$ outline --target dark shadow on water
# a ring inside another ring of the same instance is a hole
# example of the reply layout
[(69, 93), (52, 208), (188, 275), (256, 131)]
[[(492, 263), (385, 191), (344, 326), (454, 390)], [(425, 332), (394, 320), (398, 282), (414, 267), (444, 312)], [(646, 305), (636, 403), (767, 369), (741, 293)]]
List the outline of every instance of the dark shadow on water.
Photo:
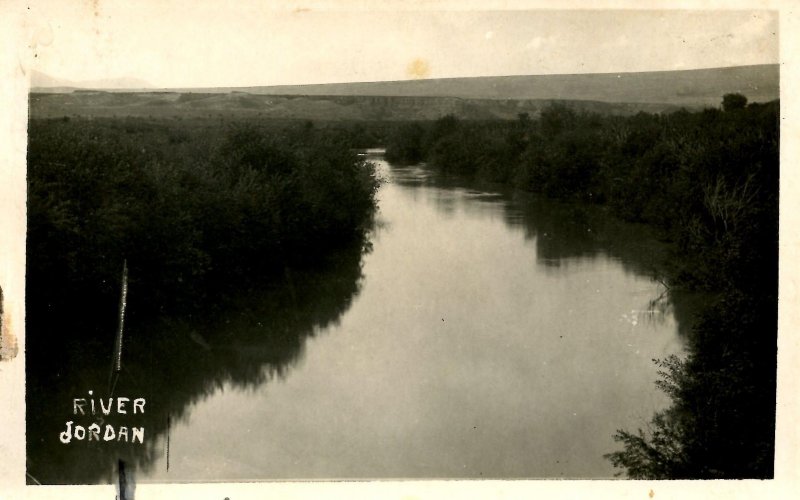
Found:
[[(123, 344), (122, 369), (118, 377), (111, 376), (112, 345), (116, 325), (113, 314), (97, 315), (96, 303), (73, 307), (69, 314), (48, 315), (44, 306), (28, 322), (27, 385), (27, 472), (43, 484), (87, 484), (116, 482), (115, 467), (121, 459), (142, 478), (164, 454), (168, 425), (188, 418), (189, 408), (226, 387), (254, 390), (271, 381), (284, 378), (302, 358), (306, 340), (337, 321), (357, 297), (361, 285), (363, 244), (340, 251), (312, 269), (289, 269), (270, 286), (227, 300), (223, 311), (187, 317), (132, 320), (126, 327)], [(101, 425), (145, 427), (145, 444), (79, 440), (64, 444), (58, 438), (69, 420), (86, 427), (96, 422)], [(131, 415), (116, 415), (73, 415), (73, 398), (107, 398), (113, 389), (113, 397), (146, 398), (145, 414)]]

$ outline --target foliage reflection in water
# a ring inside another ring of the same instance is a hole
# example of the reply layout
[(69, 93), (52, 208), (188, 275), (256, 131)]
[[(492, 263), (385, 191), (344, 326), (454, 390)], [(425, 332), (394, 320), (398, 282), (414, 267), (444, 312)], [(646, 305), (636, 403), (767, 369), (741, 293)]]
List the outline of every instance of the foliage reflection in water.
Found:
[[(113, 396), (144, 397), (147, 401), (144, 415), (83, 416), (82, 424), (138, 425), (146, 428), (145, 446), (116, 442), (75, 442), (65, 445), (57, 440), (66, 420), (73, 418), (72, 396), (88, 398), (88, 391), (92, 389), (96, 399), (112, 396), (109, 384), (110, 344), (114, 336), (84, 338), (77, 323), (54, 322), (47, 324), (34, 324), (34, 329), (52, 329), (63, 333), (59, 336), (39, 335), (34, 330), (28, 339), (49, 338), (48, 345), (29, 348), (28, 367), (28, 391), (36, 397), (29, 399), (28, 420), (28, 447), (28, 472), (41, 482), (52, 484), (111, 483), (118, 458), (134, 466), (137, 474), (146, 478), (159, 458), (164, 458), (167, 426), (187, 423), (193, 406), (225, 390), (253, 391), (269, 381), (284, 379), (294, 365), (301, 363), (306, 340), (338, 322), (360, 291), (362, 247), (357, 246), (338, 252), (317, 269), (298, 271), (286, 270), (284, 281), (271, 288), (255, 291), (232, 302), (227, 310), (213, 316), (177, 319), (157, 319), (133, 325), (127, 330), (121, 373), (113, 388)], [(84, 311), (75, 311), (75, 317), (92, 315), (91, 305), (87, 304)]]

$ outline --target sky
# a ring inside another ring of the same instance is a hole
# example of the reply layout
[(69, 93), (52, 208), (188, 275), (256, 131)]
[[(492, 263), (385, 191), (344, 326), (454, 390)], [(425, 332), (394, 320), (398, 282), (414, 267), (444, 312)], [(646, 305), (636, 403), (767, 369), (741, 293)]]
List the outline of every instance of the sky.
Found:
[(157, 87), (210, 87), (395, 80), (450, 77), (669, 70), (771, 63), (778, 63), (778, 14), (769, 11), (629, 10), (526, 10), (488, 11), (396, 10), (381, 2), (381, 8), (342, 10), (341, 5), (361, 5), (354, 2), (340, 4), (335, 8), (305, 8), (298, 3), (183, 1), (173, 0), (135, 2), (106, 0), (40, 2), (28, 9), (32, 68), (57, 78), (78, 81), (125, 77), (141, 79)]

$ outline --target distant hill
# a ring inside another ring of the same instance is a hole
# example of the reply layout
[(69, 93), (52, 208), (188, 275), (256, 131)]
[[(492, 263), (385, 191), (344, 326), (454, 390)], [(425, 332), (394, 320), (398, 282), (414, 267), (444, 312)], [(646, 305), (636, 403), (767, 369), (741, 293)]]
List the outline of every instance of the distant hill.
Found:
[(432, 120), (449, 113), (467, 119), (513, 119), (520, 113), (539, 114), (543, 108), (555, 102), (563, 103), (579, 110), (608, 114), (627, 115), (639, 112), (670, 112), (682, 107), (692, 109), (719, 105), (723, 94), (737, 92), (746, 95), (751, 102), (764, 102), (779, 98), (779, 65), (756, 66), (664, 72), (569, 75), (518, 76), (440, 79), (412, 81), (236, 88), (147, 90), (115, 89), (110, 84), (122, 84), (123, 80), (104, 80), (105, 91), (77, 89), (63, 84), (78, 85), (74, 82), (39, 79), (41, 84), (62, 84), (60, 86), (33, 88), (30, 101), (31, 117), (86, 116), (218, 117), (225, 116), (323, 120)]
[(95, 80), (74, 81), (56, 78), (35, 70), (31, 70), (31, 88), (33, 92), (70, 92), (77, 89), (123, 89), (127, 90), (138, 89), (151, 89), (152, 85), (145, 81), (140, 79), (127, 77)]
[(718, 105), (723, 94), (737, 92), (746, 95), (749, 100), (760, 102), (779, 98), (779, 64), (672, 71), (588, 74), (484, 77), (332, 84), (202, 89), (174, 89), (184, 92), (220, 92), (241, 91), (255, 94), (325, 96), (354, 96), (458, 97), (472, 99), (537, 99), (582, 100), (612, 102), (671, 104), (681, 106), (697, 106)]

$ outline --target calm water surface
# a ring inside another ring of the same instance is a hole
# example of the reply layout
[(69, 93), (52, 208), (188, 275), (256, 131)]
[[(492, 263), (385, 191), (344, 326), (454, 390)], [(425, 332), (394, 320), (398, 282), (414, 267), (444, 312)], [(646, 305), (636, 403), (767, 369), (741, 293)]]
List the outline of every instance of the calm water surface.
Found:
[[(121, 453), (135, 467), (138, 481), (190, 481), (307, 478), (611, 478), (615, 472), (603, 455), (619, 448), (612, 438), (616, 429), (643, 427), (655, 411), (666, 406), (668, 399), (653, 386), (658, 373), (651, 359), (681, 353), (689, 308), (668, 297), (654, 267), (664, 250), (644, 228), (613, 220), (594, 207), (584, 207), (479, 189), (436, 177), (423, 167), (393, 167), (373, 155), (387, 181), (379, 191), (380, 209), (369, 252), (347, 254), (328, 269), (287, 276), (286, 284), (253, 299), (239, 310), (205, 325), (173, 324), (170, 331), (137, 343), (137, 331), (129, 332), (126, 365), (116, 394), (148, 397), (147, 446), (59, 443), (57, 437), (69, 415), (71, 400), (42, 412), (42, 438), (29, 447), (29, 469), (51, 482), (102, 482), (111, 480), (116, 456)], [(80, 395), (107, 376), (108, 362), (73, 361), (72, 371), (84, 372), (59, 388)], [(98, 460), (94, 472), (70, 464)], [(59, 469), (39, 465), (49, 460), (62, 464)]]

